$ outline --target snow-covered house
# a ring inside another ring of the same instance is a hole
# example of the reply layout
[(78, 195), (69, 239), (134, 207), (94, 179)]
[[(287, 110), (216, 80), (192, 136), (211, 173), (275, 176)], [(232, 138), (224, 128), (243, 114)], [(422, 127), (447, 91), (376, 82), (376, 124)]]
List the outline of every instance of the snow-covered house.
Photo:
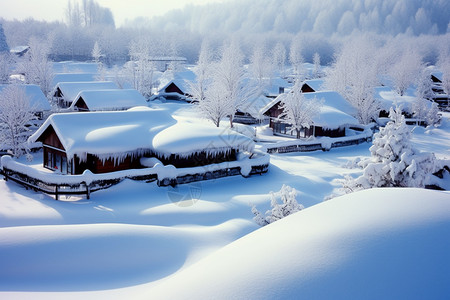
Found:
[(43, 163), (46, 168), (58, 171), (64, 174), (81, 174), (87, 169), (95, 173), (106, 173), (120, 170), (142, 168), (141, 158), (148, 157), (153, 157), (165, 164), (171, 164), (178, 168), (185, 167), (201, 166), (210, 164), (236, 160), (239, 153), (243, 151), (253, 152), (254, 142), (250, 139), (236, 132), (206, 125), (181, 122), (172, 118), (166, 111), (141, 107), (126, 111), (104, 112), (89, 112), (54, 114), (50, 116), (42, 126), (30, 137), (29, 142), (42, 142), (44, 151)]
[(30, 47), (25, 45), (26, 46), (17, 46), (10, 49), (10, 53), (17, 56), (17, 57), (21, 57), (27, 53), (29, 51)]
[(90, 90), (94, 90), (119, 89), (118, 85), (111, 81), (93, 81), (91, 82), (61, 82), (57, 84), (51, 94), (52, 96), (52, 101), (57, 104), (61, 108), (65, 108), (69, 107), (76, 98), (80, 92)]
[(114, 90), (85, 90), (80, 92), (70, 106), (70, 110), (85, 111), (105, 111), (126, 110), (133, 107), (140, 106), (146, 106), (147, 102), (144, 96), (138, 91), (134, 89), (116, 89)]
[(301, 89), (303, 93), (307, 93), (314, 92), (324, 91), (323, 84), (324, 86), (324, 80), (322, 79), (313, 79), (309, 80), (305, 80), (302, 85)]
[[(360, 126), (359, 122), (353, 116), (356, 112), (354, 108), (338, 93), (334, 91), (317, 92), (305, 93), (303, 95), (307, 100), (311, 100), (315, 99), (324, 101), (320, 109), (318, 115), (313, 118), (314, 125), (309, 128), (303, 128), (302, 133), (303, 137), (316, 136), (323, 136), (336, 137), (345, 136), (347, 128)], [(279, 117), (284, 112), (281, 107), (281, 103), (286, 94), (282, 94), (259, 111), (270, 118), (269, 126), (273, 129), (273, 134), (292, 137), (296, 136), (295, 130), (291, 130), (291, 125)]]
[(186, 64), (187, 60), (185, 57), (171, 56), (157, 56), (155, 57), (151, 57), (150, 56), (149, 61), (151, 61), (155, 67), (157, 71), (163, 72), (169, 69), (171, 65), (175, 64), (182, 65)]
[(185, 69), (181, 71), (166, 70), (159, 80), (160, 84), (159, 85), (157, 94), (152, 99), (163, 98), (169, 100), (189, 100), (189, 86), (188, 82), (193, 82), (196, 77), (195, 73), (191, 70)]
[[(19, 84), (17, 86), (25, 91), (25, 93), (29, 99), (31, 109), (34, 113), (38, 119), (42, 120), (46, 114), (50, 112), (51, 108), (50, 104), (48, 100), (45, 96), (41, 89), (38, 85), (30, 84)], [(0, 94), (3, 89), (8, 85), (0, 85)]]

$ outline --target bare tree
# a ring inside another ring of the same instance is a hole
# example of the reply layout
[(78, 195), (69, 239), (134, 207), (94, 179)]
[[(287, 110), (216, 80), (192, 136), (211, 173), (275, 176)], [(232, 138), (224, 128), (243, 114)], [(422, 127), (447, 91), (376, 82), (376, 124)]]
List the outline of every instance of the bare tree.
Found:
[(417, 51), (410, 50), (403, 53), (399, 60), (391, 67), (389, 74), (393, 81), (394, 86), (397, 92), (401, 96), (403, 96), (409, 86), (414, 83), (423, 68), (422, 58)]
[(142, 93), (145, 97), (149, 97), (152, 95), (153, 83), (154, 63), (150, 60), (150, 41), (143, 39), (138, 39), (131, 42), (129, 47), (129, 51), (130, 61), (125, 65), (127, 72), (129, 81), (133, 87)]
[(262, 88), (269, 84), (273, 70), (273, 63), (270, 57), (266, 54), (266, 49), (263, 42), (256, 44), (253, 50), (253, 52), (250, 58), (250, 67), (253, 75), (256, 79), (260, 88)]
[(296, 130), (297, 138), (300, 138), (300, 133), (303, 128), (308, 128), (314, 124), (313, 118), (318, 114), (322, 105), (321, 101), (316, 99), (312, 100), (309, 100), (304, 97), (301, 88), (302, 85), (300, 81), (297, 81), (291, 91), (285, 95), (281, 102), (281, 107), (283, 111), (279, 118), (283, 118), (286, 122), (292, 125), (292, 130)]
[(241, 107), (245, 104), (255, 95), (256, 91), (255, 87), (251, 85), (251, 83), (248, 79), (248, 75), (245, 71), (243, 65), (244, 56), (239, 46), (238, 42), (234, 38), (229, 45), (225, 44), (222, 53), (220, 61), (215, 65), (213, 77), (213, 86), (221, 91), (224, 101), (230, 104), (227, 105), (229, 111), (227, 112), (230, 122), (230, 126), (233, 127), (233, 119), (237, 109)]
[(45, 40), (39, 39), (35, 37), (31, 37), (29, 43), (30, 50), (25, 54), (25, 59), (21, 61), (21, 66), (19, 67), (25, 75), (26, 83), (39, 85), (41, 89), (47, 97), (51, 90), (51, 84), (53, 76), (53, 69), (51, 61), (49, 60), (49, 56), (51, 49), (52, 42), (52, 38), (50, 37)]
[(0, 84), (8, 83), (10, 78), (11, 73), (13, 64), (13, 61), (9, 53), (5, 52), (5, 53), (0, 52)]
[(320, 63), (321, 65), (320, 57), (319, 53), (315, 52), (313, 56), (313, 61), (314, 67), (313, 76), (314, 78), (318, 78), (321, 77), (321, 69), (320, 71), (321, 66)]
[(286, 49), (282, 43), (278, 42), (273, 49), (272, 53), (274, 64), (276, 68), (280, 75), (280, 76), (284, 77), (285, 76), (286, 58)]
[(301, 37), (300, 35), (296, 35), (293, 39), (291, 43), (289, 55), (289, 59), (294, 71), (294, 73), (297, 79), (298, 80), (302, 81), (304, 78), (304, 66), (303, 68), (304, 59), (302, 54), (302, 50), (303, 48), (301, 42)]
[(0, 133), (1, 139), (12, 152), (15, 157), (18, 157), (22, 155), (25, 149), (27, 149), (26, 143), (27, 139), (30, 135), (30, 132), (26, 125), (35, 118), (28, 96), (26, 94), (24, 89), (16, 85), (7, 85), (0, 93)]
[(231, 103), (224, 95), (228, 92), (224, 89), (224, 85), (217, 82), (213, 82), (208, 88), (205, 92), (205, 96), (198, 104), (199, 111), (202, 116), (211, 121), (218, 127), (220, 126), (220, 121), (229, 116), (230, 112), (233, 108)]
[(194, 69), (194, 73), (196, 74), (196, 78), (194, 82), (188, 80), (189, 92), (193, 99), (199, 102), (205, 99), (205, 95), (208, 83), (210, 83), (211, 79), (211, 65), (213, 61), (213, 53), (210, 46), (209, 42), (205, 39), (202, 43), (197, 64), (197, 65)]
[(375, 47), (367, 37), (358, 37), (344, 45), (340, 52), (336, 57), (335, 61), (326, 79), (326, 86), (330, 89), (339, 92), (357, 111), (356, 117), (361, 123), (366, 124), (370, 123), (379, 114), (380, 106), (373, 95), (375, 87), (377, 83), (377, 66), (373, 58), (375, 54)]
[(101, 81), (104, 81), (106, 76), (105, 71), (105, 70), (102, 59), (104, 56), (100, 47), (98, 41), (96, 41), (92, 50), (92, 56), (94, 61), (97, 65), (97, 69), (98, 73), (97, 75), (97, 79)]

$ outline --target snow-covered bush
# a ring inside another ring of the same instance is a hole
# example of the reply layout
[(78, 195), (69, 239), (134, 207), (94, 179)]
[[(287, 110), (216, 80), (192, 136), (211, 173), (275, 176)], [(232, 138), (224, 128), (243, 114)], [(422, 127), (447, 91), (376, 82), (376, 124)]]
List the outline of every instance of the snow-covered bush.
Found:
[[(263, 226), (267, 225), (274, 222), (303, 209), (303, 205), (299, 204), (296, 198), (297, 194), (297, 190), (287, 185), (283, 185), (280, 191), (276, 193), (271, 192), (271, 210), (266, 211), (265, 215), (258, 211), (254, 205), (252, 208), (252, 213), (255, 215), (254, 220), (258, 225)], [(278, 202), (277, 198), (281, 198), (281, 203)]]
[(374, 135), (373, 144), (370, 148), (371, 157), (366, 160), (361, 162), (360, 165), (364, 165), (363, 175), (355, 179), (348, 177), (344, 181), (343, 186), (346, 193), (368, 188), (381, 187), (424, 187), (429, 177), (436, 169), (436, 160), (434, 154), (430, 153), (421, 153), (412, 147), (410, 142), (411, 136), (411, 132), (405, 122), (405, 118), (401, 115), (401, 111), (391, 109), (390, 116), (393, 121), (389, 122), (387, 125)]

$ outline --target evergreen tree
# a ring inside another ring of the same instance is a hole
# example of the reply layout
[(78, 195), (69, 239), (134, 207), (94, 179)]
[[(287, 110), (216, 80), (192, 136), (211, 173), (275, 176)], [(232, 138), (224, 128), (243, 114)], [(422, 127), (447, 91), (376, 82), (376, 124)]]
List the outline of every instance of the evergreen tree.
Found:
[(434, 154), (430, 153), (421, 153), (417, 150), (413, 148), (410, 142), (411, 138), (411, 132), (405, 122), (405, 117), (401, 115), (401, 111), (391, 109), (390, 116), (393, 121), (389, 122), (384, 128), (380, 128), (380, 132), (374, 134), (373, 145), (370, 147), (371, 157), (360, 164), (365, 165), (363, 175), (355, 179), (347, 177), (344, 183), (344, 189), (347, 193), (359, 190), (378, 187), (424, 187), (430, 175), (435, 171), (436, 165), (436, 160)]

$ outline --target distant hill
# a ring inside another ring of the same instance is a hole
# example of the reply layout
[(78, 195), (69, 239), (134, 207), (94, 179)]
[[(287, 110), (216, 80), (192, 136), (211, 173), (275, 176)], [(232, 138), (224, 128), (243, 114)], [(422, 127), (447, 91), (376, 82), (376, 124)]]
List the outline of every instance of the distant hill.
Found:
[[(225, 32), (238, 32), (257, 33), (274, 31), (279, 33), (283, 32), (296, 33), (300, 31), (318, 33), (329, 35), (336, 32), (343, 35), (350, 34), (353, 30), (370, 31), (395, 35), (401, 33), (406, 33), (414, 35), (427, 34), (445, 34), (449, 29), (449, 21), (450, 1), (444, 0), (400, 0), (396, 1), (388, 0), (323, 0), (319, 1), (301, 0), (257, 0), (241, 0), (198, 6), (189, 5), (182, 10), (174, 10), (161, 17), (157, 17), (146, 23), (154, 28), (165, 29), (185, 28), (202, 33), (207, 33), (212, 29)], [(142, 19), (133, 23), (142, 25)], [(133, 25), (132, 21), (129, 25)]]

